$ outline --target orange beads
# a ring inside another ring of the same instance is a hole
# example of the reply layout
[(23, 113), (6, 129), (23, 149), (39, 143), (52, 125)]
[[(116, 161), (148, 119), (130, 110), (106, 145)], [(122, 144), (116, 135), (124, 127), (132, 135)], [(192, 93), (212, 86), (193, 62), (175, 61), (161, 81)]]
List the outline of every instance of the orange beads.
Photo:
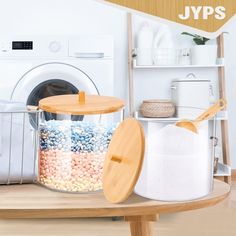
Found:
[(40, 160), (39, 181), (46, 186), (53, 189), (62, 191), (77, 192), (81, 192), (96, 191), (102, 189), (102, 176), (103, 164), (105, 156), (105, 152), (103, 153), (82, 153), (66, 152), (59, 150), (47, 150), (45, 151), (40, 151)]

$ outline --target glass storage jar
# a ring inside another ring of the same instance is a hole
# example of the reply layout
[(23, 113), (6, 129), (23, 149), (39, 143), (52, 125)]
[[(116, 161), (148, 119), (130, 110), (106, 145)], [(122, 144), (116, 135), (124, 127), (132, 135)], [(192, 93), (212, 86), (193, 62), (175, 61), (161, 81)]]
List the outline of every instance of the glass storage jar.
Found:
[(177, 111), (179, 108), (183, 109), (181, 116), (164, 119), (152, 119), (142, 118), (141, 122), (144, 130), (146, 141), (145, 157), (140, 177), (135, 187), (135, 193), (143, 197), (160, 201), (188, 201), (198, 199), (209, 195), (213, 190), (213, 178), (214, 166), (215, 148), (211, 138), (219, 136), (216, 128), (216, 122), (217, 116), (212, 117), (210, 121), (204, 121), (198, 124), (198, 132), (196, 133), (184, 128), (177, 127), (176, 122), (184, 120), (194, 121), (197, 117), (205, 112), (205, 109), (190, 107), (176, 107)]
[(38, 181), (43, 185), (54, 190), (69, 192), (92, 192), (102, 189), (102, 180), (103, 164), (107, 149), (113, 134), (119, 122), (123, 120), (124, 114), (124, 102), (116, 97), (90, 96), (81, 93), (78, 95), (68, 95), (56, 96), (43, 99), (39, 102), (39, 108), (43, 111), (39, 129), (39, 138), (40, 142), (39, 149), (39, 166)]

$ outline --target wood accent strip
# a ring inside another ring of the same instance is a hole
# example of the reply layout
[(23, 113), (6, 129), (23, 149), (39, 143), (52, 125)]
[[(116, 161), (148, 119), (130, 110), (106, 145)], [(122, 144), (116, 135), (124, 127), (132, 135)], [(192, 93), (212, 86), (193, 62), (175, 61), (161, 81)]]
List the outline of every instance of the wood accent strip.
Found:
[(159, 215), (145, 215), (141, 216), (125, 216), (125, 221), (130, 221), (128, 222), (133, 221), (146, 221), (155, 222), (159, 219)]
[(225, 182), (224, 176), (218, 176), (216, 177), (213, 178), (215, 179)]
[(154, 234), (153, 230), (154, 226), (153, 228), (153, 223), (152, 223), (145, 221), (132, 221), (131, 220), (130, 225), (131, 236), (153, 236)]
[(158, 217), (156, 216), (158, 215), (146, 215), (148, 216), (142, 215), (144, 216), (128, 216), (124, 219), (130, 223), (130, 226), (131, 236), (153, 236), (153, 228), (154, 222), (156, 222)]
[(236, 179), (236, 169), (233, 169), (232, 172), (232, 176), (231, 176), (233, 181), (235, 181)]
[[(117, 4), (123, 7), (125, 7), (142, 12), (155, 16), (169, 20), (192, 27), (198, 29), (203, 30), (210, 33), (215, 32), (221, 28), (231, 17), (233, 17), (236, 11), (236, 7), (235, 0), (201, 0), (150, 0), (106, 0), (106, 2)], [(226, 14), (225, 18), (220, 20), (216, 19), (214, 13), (210, 15), (207, 19), (203, 18), (202, 13), (203, 9), (200, 9), (201, 11), (197, 20), (195, 20), (192, 13), (188, 18), (182, 19), (178, 15), (185, 15), (185, 8), (190, 6), (194, 7), (205, 6), (210, 6), (214, 9), (219, 6), (224, 6), (226, 9)]]
[[(230, 159), (229, 146), (228, 127), (228, 122), (227, 120), (223, 120), (222, 122), (221, 120), (221, 128), (222, 140), (223, 160), (224, 164), (230, 165)], [(226, 93), (225, 74), (225, 67), (221, 67), (218, 69), (219, 83), (219, 95), (221, 99), (227, 99), (226, 97)], [(224, 50), (224, 35), (222, 34), (217, 38), (218, 48), (218, 57), (220, 58), (224, 58), (225, 55)], [(231, 184), (231, 177), (229, 176), (225, 176), (224, 179), (225, 182), (229, 184)]]
[(127, 15), (127, 21), (128, 39), (128, 72), (129, 90), (129, 113), (130, 117), (134, 117), (134, 90), (133, 73), (133, 49), (134, 47), (133, 42), (133, 38), (132, 21), (132, 15), (133, 14), (129, 13)]

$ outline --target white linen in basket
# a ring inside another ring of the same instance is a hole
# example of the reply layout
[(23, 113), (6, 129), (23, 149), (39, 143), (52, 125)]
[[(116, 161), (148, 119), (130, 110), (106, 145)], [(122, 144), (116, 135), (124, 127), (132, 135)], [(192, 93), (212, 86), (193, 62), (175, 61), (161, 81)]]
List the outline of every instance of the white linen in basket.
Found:
[[(2, 112), (13, 112), (26, 111), (26, 107), (25, 104), (17, 102), (0, 100), (0, 177), (0, 184), (6, 184), (9, 177), (10, 183), (19, 183), (21, 180), (21, 175), (24, 184), (32, 181), (34, 177), (34, 154), (33, 129), (30, 124), (28, 114), (25, 115), (25, 127), (23, 130), (23, 123), (24, 117), (23, 113), (5, 113), (1, 113)], [(11, 121), (12, 123), (12, 131), (11, 128)], [(13, 115), (11, 120), (11, 114)]]

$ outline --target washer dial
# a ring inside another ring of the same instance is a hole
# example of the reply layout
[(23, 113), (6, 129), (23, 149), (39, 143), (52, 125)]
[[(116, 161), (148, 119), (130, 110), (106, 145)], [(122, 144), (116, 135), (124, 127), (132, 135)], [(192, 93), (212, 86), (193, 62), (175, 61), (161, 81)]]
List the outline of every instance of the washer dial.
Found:
[(61, 47), (61, 46), (60, 42), (56, 41), (51, 41), (53, 42), (50, 42), (49, 46), (49, 50), (52, 52), (56, 53), (60, 51)]

